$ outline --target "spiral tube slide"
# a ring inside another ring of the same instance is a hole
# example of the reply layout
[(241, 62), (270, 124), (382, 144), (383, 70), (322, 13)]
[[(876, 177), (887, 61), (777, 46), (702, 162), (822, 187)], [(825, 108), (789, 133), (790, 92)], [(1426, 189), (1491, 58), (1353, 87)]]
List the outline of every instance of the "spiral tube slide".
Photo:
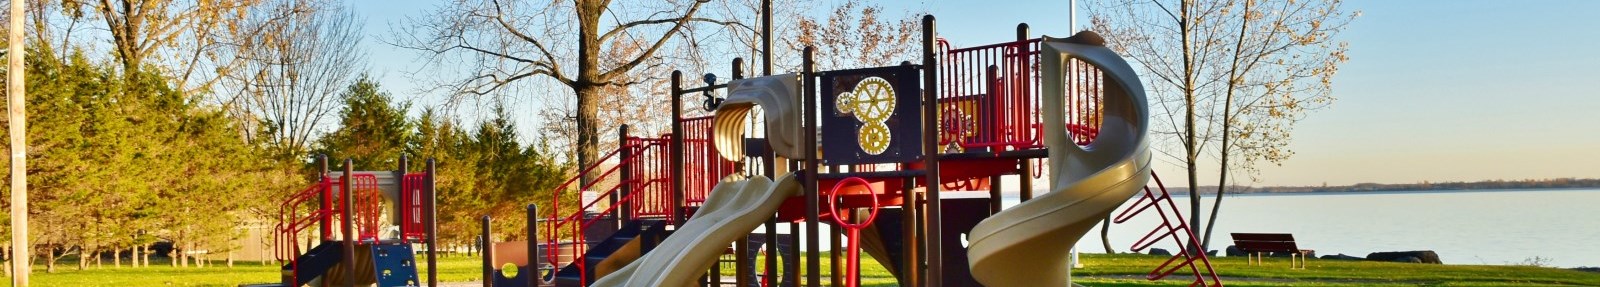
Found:
[[(1070, 286), (1069, 251), (1085, 233), (1144, 186), (1150, 178), (1150, 154), (1147, 147), (1148, 113), (1144, 88), (1131, 67), (1113, 51), (1103, 46), (1103, 40), (1092, 32), (1084, 32), (1067, 39), (1045, 39), (1041, 53), (1044, 142), (1048, 149), (1051, 191), (991, 216), (975, 226), (969, 235), (969, 266), (975, 279), (987, 286)], [(1076, 59), (1100, 69), (1104, 75), (1103, 120), (1096, 140), (1087, 146), (1079, 146), (1070, 140), (1064, 122), (1065, 69), (1069, 59)]]
[(724, 251), (727, 245), (753, 230), (773, 215), (787, 198), (801, 195), (802, 186), (795, 173), (783, 175), (776, 183), (761, 175), (748, 179), (723, 182), (717, 185), (697, 212), (653, 250), (634, 262), (596, 281), (592, 286), (695, 286), (695, 282)]

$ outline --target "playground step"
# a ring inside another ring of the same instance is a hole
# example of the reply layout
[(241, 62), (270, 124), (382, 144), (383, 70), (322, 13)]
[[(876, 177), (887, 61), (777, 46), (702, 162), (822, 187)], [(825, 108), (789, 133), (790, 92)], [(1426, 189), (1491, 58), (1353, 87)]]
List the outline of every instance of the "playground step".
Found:
[[(565, 266), (553, 274), (557, 286), (584, 286), (597, 279), (595, 267), (632, 242), (638, 240), (640, 250), (631, 253), (643, 254), (654, 248), (655, 244), (665, 237), (666, 222), (661, 220), (630, 220), (616, 232), (608, 236), (605, 240), (601, 240), (582, 256), (582, 261)], [(585, 267), (580, 271), (579, 264)], [(642, 237), (648, 240), (639, 240)]]

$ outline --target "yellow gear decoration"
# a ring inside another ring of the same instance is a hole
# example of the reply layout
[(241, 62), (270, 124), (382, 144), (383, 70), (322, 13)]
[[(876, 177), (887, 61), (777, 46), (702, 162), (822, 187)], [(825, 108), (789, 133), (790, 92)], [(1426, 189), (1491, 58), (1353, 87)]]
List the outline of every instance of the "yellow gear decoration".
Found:
[(896, 100), (893, 89), (888, 81), (879, 77), (869, 77), (862, 80), (849, 92), (839, 94), (834, 103), (836, 112), (840, 114), (852, 114), (862, 125), (858, 131), (857, 138), (862, 151), (874, 155), (880, 154), (887, 150), (891, 142), (892, 135), (886, 123), (887, 119), (893, 114)]
[(892, 87), (889, 82), (882, 78), (876, 77), (868, 77), (857, 84), (852, 91), (852, 112), (861, 123), (884, 123), (892, 113), (895, 106), (895, 97)]
[(887, 125), (881, 122), (875, 122), (871, 123), (865, 123), (860, 129), (858, 133), (858, 143), (862, 149), (866, 153), (875, 155), (880, 154), (887, 150), (891, 142), (891, 134)]

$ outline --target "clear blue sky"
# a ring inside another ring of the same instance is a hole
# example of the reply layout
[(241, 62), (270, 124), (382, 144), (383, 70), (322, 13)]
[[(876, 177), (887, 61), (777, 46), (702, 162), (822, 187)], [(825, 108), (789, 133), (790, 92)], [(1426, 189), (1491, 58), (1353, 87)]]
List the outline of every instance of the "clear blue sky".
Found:
[[(1349, 1), (1344, 7), (1364, 13), (1340, 37), (1350, 43), (1350, 61), (1341, 67), (1334, 84), (1335, 103), (1328, 109), (1314, 112), (1296, 128), (1292, 148), (1297, 154), (1281, 166), (1263, 167), (1263, 185), (1335, 185), (1365, 182), (1396, 183), (1435, 181), (1569, 177), (1600, 177), (1600, 53), (1600, 23), (1592, 11), (1600, 11), (1600, 1)], [(1067, 1), (974, 1), (918, 2), (883, 1), (890, 10), (922, 10), (938, 16), (941, 36), (963, 46), (1014, 40), (1014, 26), (1022, 21), (1031, 24), (1035, 35), (1065, 36), (1068, 32)], [(403, 96), (416, 87), (403, 74), (414, 66), (415, 56), (368, 38), (373, 73), (389, 89)], [(389, 23), (431, 10), (432, 1), (357, 1), (352, 5), (368, 18), (367, 33), (374, 36), (390, 34)], [(421, 105), (439, 102), (438, 95), (406, 96)], [(534, 134), (531, 112), (519, 119), (526, 135)], [(1171, 181), (1178, 181), (1179, 168), (1157, 169)], [(1089, 16), (1080, 10), (1080, 27)], [(1208, 175), (1201, 182), (1215, 182)]]

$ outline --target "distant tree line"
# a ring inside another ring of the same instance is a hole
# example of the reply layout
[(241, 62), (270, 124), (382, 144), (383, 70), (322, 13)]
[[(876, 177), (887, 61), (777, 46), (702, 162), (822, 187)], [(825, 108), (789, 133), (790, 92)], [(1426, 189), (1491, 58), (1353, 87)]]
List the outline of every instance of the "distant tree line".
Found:
[[(1386, 191), (1429, 191), (1452, 190), (1488, 190), (1511, 189), (1550, 189), (1573, 188), (1600, 188), (1600, 178), (1583, 179), (1577, 178), (1553, 178), (1551, 179), (1497, 180), (1489, 180), (1470, 182), (1455, 181), (1449, 182), (1434, 182), (1424, 181), (1419, 183), (1401, 184), (1360, 183), (1352, 185), (1332, 186), (1272, 186), (1260, 187), (1233, 186), (1228, 189), (1241, 193), (1294, 193), (1317, 192), (1363, 192)], [(1215, 194), (1216, 186), (1202, 186), (1200, 190), (1203, 194)], [(1189, 189), (1185, 187), (1169, 188), (1169, 192), (1187, 194)]]

